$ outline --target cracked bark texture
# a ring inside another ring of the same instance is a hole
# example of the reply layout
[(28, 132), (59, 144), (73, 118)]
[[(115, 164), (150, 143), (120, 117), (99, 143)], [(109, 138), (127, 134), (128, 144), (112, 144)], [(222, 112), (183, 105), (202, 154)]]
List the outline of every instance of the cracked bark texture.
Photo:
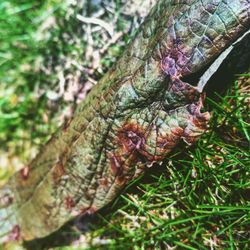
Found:
[(194, 86), (188, 84), (182, 79), (198, 72), (210, 64), (229, 46), (250, 28), (250, 2), (246, 0), (159, 0), (144, 22), (120, 59), (92, 90), (85, 100), (80, 104), (74, 115), (73, 119), (58, 130), (29, 165), (15, 174), (0, 192), (0, 241), (15, 240), (30, 240), (47, 236), (78, 215), (95, 212), (113, 200), (129, 181), (137, 176), (147, 167), (166, 158), (169, 152), (182, 141), (192, 145), (206, 129), (210, 114), (200, 112), (204, 95)]

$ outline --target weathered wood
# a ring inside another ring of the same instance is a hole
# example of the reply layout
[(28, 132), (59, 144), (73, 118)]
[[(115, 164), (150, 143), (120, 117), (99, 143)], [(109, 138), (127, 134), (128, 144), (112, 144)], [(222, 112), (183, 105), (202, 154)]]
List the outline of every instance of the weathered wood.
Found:
[(31, 240), (49, 235), (70, 220), (81, 214), (93, 213), (112, 201), (130, 180), (141, 173), (146, 167), (165, 159), (170, 151), (182, 141), (192, 145), (206, 129), (210, 114), (199, 112), (204, 98), (200, 89), (187, 83), (182, 80), (206, 68), (225, 50), (248, 31), (250, 26), (250, 2), (246, 0), (212, 0), (200, 0), (172, 1), (160, 0), (150, 13), (123, 55), (79, 106), (72, 120), (57, 131), (30, 165), (14, 175), (6, 186), (1, 190), (0, 201), (0, 237), (2, 241), (13, 239)]

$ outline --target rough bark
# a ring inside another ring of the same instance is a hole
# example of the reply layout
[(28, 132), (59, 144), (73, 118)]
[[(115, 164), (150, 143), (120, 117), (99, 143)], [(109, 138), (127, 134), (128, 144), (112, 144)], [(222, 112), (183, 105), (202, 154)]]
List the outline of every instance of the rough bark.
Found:
[(169, 1), (159, 0), (142, 25), (122, 56), (79, 106), (71, 121), (58, 129), (35, 159), (30, 164), (11, 178), (9, 182), (0, 192), (0, 237), (2, 241), (13, 239), (31, 240), (49, 235), (70, 220), (81, 214), (94, 213), (114, 199), (129, 181), (137, 176), (147, 167), (166, 158), (170, 151), (182, 141), (192, 145), (206, 129), (210, 114), (200, 112), (203, 100), (202, 90), (185, 82), (183, 79), (199, 72), (210, 64), (250, 28), (250, 2), (246, 0), (215, 0), (211, 1), (203, 0)]

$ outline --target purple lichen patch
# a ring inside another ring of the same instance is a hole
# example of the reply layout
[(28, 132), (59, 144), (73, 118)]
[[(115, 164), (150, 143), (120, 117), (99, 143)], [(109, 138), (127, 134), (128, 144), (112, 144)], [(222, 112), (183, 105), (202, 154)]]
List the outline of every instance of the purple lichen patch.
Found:
[(65, 208), (68, 210), (70, 210), (75, 207), (75, 203), (72, 197), (68, 196), (67, 196), (64, 201)]
[(21, 240), (21, 230), (19, 225), (15, 225), (12, 229), (9, 235), (9, 241), (17, 241)]
[(27, 166), (23, 168), (20, 170), (20, 173), (21, 177), (24, 181), (28, 179), (30, 170), (29, 171), (29, 166)]

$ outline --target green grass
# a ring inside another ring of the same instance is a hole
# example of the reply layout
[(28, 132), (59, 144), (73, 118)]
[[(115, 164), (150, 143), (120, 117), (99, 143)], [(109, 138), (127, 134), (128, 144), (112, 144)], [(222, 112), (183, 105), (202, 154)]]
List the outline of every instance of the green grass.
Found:
[(114, 204), (112, 212), (108, 209), (100, 215), (103, 219), (103, 226), (93, 232), (92, 236), (105, 235), (109, 238), (114, 239), (108, 249), (163, 249), (176, 246), (180, 249), (237, 249), (249, 249), (250, 203), (249, 199), (250, 183), (249, 168), (250, 164), (249, 149), (249, 124), (247, 124), (248, 114), (246, 110), (246, 102), (247, 94), (239, 95), (238, 82), (223, 97), (219, 96), (217, 102), (211, 99), (207, 99), (207, 103), (213, 111), (210, 129), (193, 147), (172, 157), (166, 165), (154, 168), (119, 197)]
[[(241, 76), (224, 95), (216, 94), (206, 99), (206, 108), (213, 112), (208, 132), (192, 147), (175, 153), (161, 166), (153, 167), (139, 179), (130, 184), (124, 192), (112, 204), (97, 215), (98, 221), (93, 225), (94, 229), (85, 236), (91, 249), (167, 249), (173, 247), (180, 249), (249, 249), (250, 227), (250, 196), (249, 117), (248, 98), (247, 83), (241, 84)], [(65, 77), (79, 73), (79, 80), (84, 87), (90, 77), (97, 81), (122, 52), (125, 43), (129, 38), (125, 35), (108, 49), (103, 55), (98, 69), (91, 72), (92, 63), (84, 58), (89, 42), (83, 38), (85, 31), (69, 13), (82, 13), (86, 10), (81, 6), (68, 5), (55, 0), (41, 2), (24, 0), (1, 1), (0, 2), (0, 151), (6, 159), (14, 158), (12, 165), (16, 168), (16, 157), (21, 164), (29, 161), (34, 149), (36, 152), (62, 121), (61, 116), (67, 107), (76, 107), (76, 100), (66, 100), (63, 96), (54, 101), (48, 98), (48, 92), (58, 92), (58, 72), (62, 71)], [(121, 5), (120, 1), (115, 1), (116, 5), (114, 16), (118, 17), (114, 31), (121, 31), (131, 23), (131, 19), (125, 20), (120, 11)], [(6, 167), (2, 156), (0, 160), (0, 180), (6, 180), (12, 170)], [(102, 43), (101, 36), (95, 35), (93, 47), (96, 51), (101, 49)], [(102, 244), (98, 243), (98, 239), (106, 240), (106, 244)], [(244, 79), (249, 79), (249, 74), (244, 74)], [(73, 249), (69, 246), (59, 249)], [(111, 14), (107, 19), (113, 19)], [(75, 64), (68, 64), (74, 60)], [(79, 65), (84, 68), (79, 70)]]
[[(41, 87), (46, 77), (40, 73), (39, 65), (43, 59), (43, 55), (46, 50), (46, 39), (41, 39), (41, 34), (38, 30), (52, 12), (56, 11), (57, 7), (56, 0), (52, 5), (47, 4), (54, 1), (30, 1), (24, 0), (20, 1), (11, 0), (13, 1), (1, 1), (0, 6), (0, 121), (0, 151), (3, 156), (0, 162), (0, 168), (3, 172), (3, 168), (6, 164), (4, 158), (14, 158), (18, 155), (25, 162), (30, 156), (30, 149), (34, 146), (38, 145), (46, 140), (51, 132), (50, 125), (46, 120), (46, 113), (51, 114), (46, 109), (47, 102), (44, 95)], [(5, 157), (4, 152), (9, 154)]]
[[(125, 43), (121, 41), (112, 45), (102, 58), (99, 68), (91, 74), (92, 58), (85, 58), (87, 48), (86, 29), (75, 17), (77, 13), (83, 15), (86, 11), (85, 0), (78, 1), (78, 5), (72, 4), (68, 1), (47, 0), (43, 1), (27, 0), (16, 0), (8, 1), (3, 0), (0, 4), (0, 118), (0, 153), (8, 152), (5, 158), (13, 158), (17, 155), (25, 164), (30, 160), (30, 156), (46, 141), (51, 133), (71, 115), (78, 101), (76, 96), (67, 99), (63, 94), (54, 99), (48, 97), (60, 93), (59, 80), (59, 73), (63, 76), (65, 83), (65, 93), (77, 81), (78, 93), (88, 80), (89, 76), (96, 82), (110, 66), (121, 52)], [(105, 43), (101, 41), (102, 36), (94, 33), (94, 49), (100, 49)], [(5, 164), (6, 160), (0, 160), (0, 166), (1, 172)], [(119, 29), (123, 29), (122, 21), (118, 18)], [(16, 168), (14, 163), (10, 162), (11, 168)]]

